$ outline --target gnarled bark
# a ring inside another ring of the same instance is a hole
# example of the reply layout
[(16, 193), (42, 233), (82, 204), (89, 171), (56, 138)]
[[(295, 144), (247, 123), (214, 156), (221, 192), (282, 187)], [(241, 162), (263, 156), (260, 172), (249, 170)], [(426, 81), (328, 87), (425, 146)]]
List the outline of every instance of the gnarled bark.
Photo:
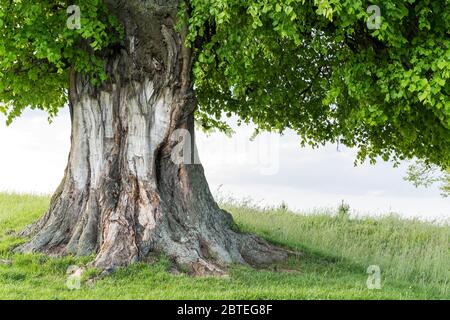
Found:
[(97, 88), (84, 76), (72, 72), (70, 91), (70, 103), (72, 119), (72, 146), (64, 179), (52, 199), (50, 209), (42, 219), (24, 231), (24, 235), (31, 236), (31, 241), (19, 248), (24, 252), (42, 252), (83, 256), (96, 253), (95, 266), (103, 268), (122, 266), (144, 259), (151, 252), (165, 253), (179, 264), (185, 265), (198, 273), (220, 272), (224, 266), (233, 263), (264, 264), (284, 259), (287, 252), (273, 247), (259, 238), (234, 231), (232, 217), (219, 208), (212, 197), (200, 164), (173, 161), (174, 154), (178, 153), (179, 141), (173, 138), (178, 130), (186, 130), (194, 138), (193, 114), (196, 102), (190, 75), (192, 55), (189, 49), (183, 46), (183, 35), (174, 31), (176, 6), (158, 6), (149, 1), (116, 1), (112, 7), (125, 26), (127, 36), (122, 48), (115, 48), (106, 54), (109, 80)]

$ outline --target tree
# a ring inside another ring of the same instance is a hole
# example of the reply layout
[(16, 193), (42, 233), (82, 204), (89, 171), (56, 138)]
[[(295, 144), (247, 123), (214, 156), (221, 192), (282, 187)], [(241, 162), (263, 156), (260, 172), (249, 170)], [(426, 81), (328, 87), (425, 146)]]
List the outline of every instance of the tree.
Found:
[(427, 188), (435, 184), (440, 184), (440, 187), (443, 197), (450, 197), (450, 169), (445, 170), (441, 170), (438, 166), (428, 164), (420, 160), (418, 163), (409, 166), (406, 178), (404, 179), (413, 183), (417, 187), (423, 186)]
[[(48, 1), (0, 0), (0, 107), (10, 123), (26, 107), (47, 110), (51, 118), (68, 101), (72, 117), (72, 145), (65, 176), (45, 216), (22, 233), (32, 238), (20, 250), (82, 255), (96, 254), (95, 264), (99, 267), (122, 266), (144, 258), (151, 252), (161, 252), (197, 272), (218, 272), (231, 263), (267, 264), (285, 258), (286, 252), (256, 237), (238, 232), (229, 214), (218, 208), (208, 188), (201, 165), (197, 163), (194, 148), (194, 122), (206, 128), (226, 128), (221, 116), (235, 114), (243, 122), (253, 122), (257, 129), (280, 132), (289, 128), (297, 132), (302, 143), (315, 146), (336, 141), (359, 149), (358, 159), (375, 161), (379, 156), (397, 161), (415, 156), (442, 167), (450, 167), (450, 42), (448, 27), (450, 23), (450, 3), (446, 1), (384, 0), (378, 7), (361, 0), (167, 0), (108, 0)], [(184, 161), (173, 161), (182, 154)]]

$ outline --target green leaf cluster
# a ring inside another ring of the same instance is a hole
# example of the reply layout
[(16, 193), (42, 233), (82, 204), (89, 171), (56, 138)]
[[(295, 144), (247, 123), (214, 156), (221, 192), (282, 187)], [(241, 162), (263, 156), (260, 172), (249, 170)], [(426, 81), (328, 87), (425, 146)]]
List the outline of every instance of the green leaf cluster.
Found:
[[(193, 45), (198, 38), (205, 39), (199, 49), (194, 71), (201, 107), (199, 113), (201, 121), (206, 122), (213, 116), (216, 120), (225, 115), (237, 114), (242, 122), (254, 122), (258, 129), (282, 132), (287, 129), (296, 130), (303, 142), (314, 146), (337, 141), (360, 150), (358, 159), (375, 161), (379, 157), (396, 161), (416, 156), (447, 168), (450, 159), (450, 1), (412, 0), (385, 0), (378, 2), (355, 0), (190, 0), (192, 15), (185, 20), (190, 26), (190, 41)], [(371, 29), (366, 25), (372, 15), (366, 11), (372, 4), (378, 4), (381, 10), (380, 29)]]
[(80, 7), (81, 29), (71, 29), (67, 27), (69, 1), (56, 1), (0, 0), (0, 111), (6, 115), (8, 124), (27, 107), (47, 111), (50, 117), (54, 116), (67, 100), (67, 92), (70, 70), (90, 74), (93, 82), (100, 82), (106, 78), (103, 60), (100, 55), (101, 50), (118, 40), (120, 36), (120, 24), (111, 16), (101, 0), (79, 0), (76, 4)]

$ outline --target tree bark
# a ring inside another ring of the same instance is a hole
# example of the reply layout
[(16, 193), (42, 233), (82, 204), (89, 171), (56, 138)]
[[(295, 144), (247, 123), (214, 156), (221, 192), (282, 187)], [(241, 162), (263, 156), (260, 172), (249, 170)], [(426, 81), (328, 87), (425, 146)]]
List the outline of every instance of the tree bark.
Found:
[[(188, 132), (193, 142), (194, 134), (193, 117), (196, 101), (191, 78), (192, 52), (183, 45), (185, 31), (175, 32), (177, 1), (169, 1), (161, 7), (154, 1), (108, 1), (111, 8), (125, 26), (126, 40), (121, 47), (111, 48), (105, 55), (109, 79), (102, 86), (93, 86), (87, 76), (71, 72), (69, 96), (72, 122), (71, 149), (67, 168), (63, 181), (51, 200), (50, 208), (43, 218), (22, 233), (32, 239), (19, 249), (23, 252), (44, 252), (53, 254), (82, 256), (96, 254), (95, 265), (100, 268), (123, 266), (145, 259), (149, 253), (164, 253), (178, 264), (186, 266), (196, 273), (220, 273), (225, 266), (233, 263), (264, 264), (284, 259), (287, 253), (254, 236), (240, 233), (234, 230), (232, 216), (219, 208), (209, 190), (202, 167), (187, 150), (196, 148), (180, 148), (179, 132)], [(186, 161), (174, 161), (181, 150)]]

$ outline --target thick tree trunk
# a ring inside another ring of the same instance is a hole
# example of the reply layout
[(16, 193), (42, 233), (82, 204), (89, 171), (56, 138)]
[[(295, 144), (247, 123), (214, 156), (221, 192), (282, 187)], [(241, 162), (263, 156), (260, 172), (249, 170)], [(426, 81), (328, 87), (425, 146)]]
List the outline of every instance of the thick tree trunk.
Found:
[(24, 231), (24, 235), (31, 236), (31, 241), (19, 249), (24, 252), (43, 252), (57, 254), (71, 254), (80, 256), (96, 254), (95, 266), (105, 268), (127, 265), (146, 258), (150, 252), (165, 253), (177, 263), (187, 266), (197, 273), (219, 273), (224, 266), (233, 263), (264, 264), (284, 259), (287, 254), (254, 236), (234, 232), (232, 217), (218, 207), (209, 190), (201, 164), (190, 164), (189, 148), (183, 148), (185, 162), (177, 161), (180, 149), (179, 133), (184, 130), (194, 137), (193, 114), (196, 104), (190, 76), (192, 58), (190, 50), (183, 46), (183, 32), (177, 33), (174, 26), (175, 6), (159, 6), (139, 1), (120, 2), (112, 7), (125, 25), (127, 38), (122, 48), (114, 48), (107, 57), (109, 81), (100, 87), (93, 86), (87, 78), (74, 72), (71, 77), (70, 102), (72, 121), (72, 146), (64, 179), (52, 199), (50, 209), (42, 219)]

